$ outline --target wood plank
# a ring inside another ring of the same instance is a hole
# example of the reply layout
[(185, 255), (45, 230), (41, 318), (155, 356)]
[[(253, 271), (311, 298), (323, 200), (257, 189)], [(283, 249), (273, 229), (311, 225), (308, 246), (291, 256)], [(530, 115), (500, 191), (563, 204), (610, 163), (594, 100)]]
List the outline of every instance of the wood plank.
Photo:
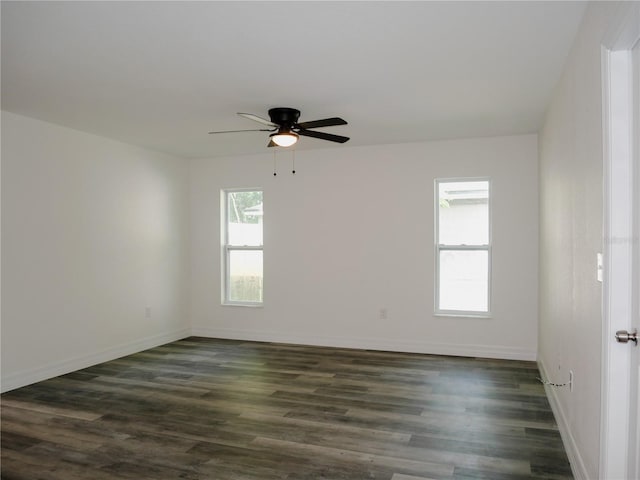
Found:
[(534, 362), (508, 361), (211, 339), (192, 337), (2, 394), (1, 401), (1, 479), (96, 480), (116, 479), (263, 480), (355, 480), (572, 479), (570, 467)]

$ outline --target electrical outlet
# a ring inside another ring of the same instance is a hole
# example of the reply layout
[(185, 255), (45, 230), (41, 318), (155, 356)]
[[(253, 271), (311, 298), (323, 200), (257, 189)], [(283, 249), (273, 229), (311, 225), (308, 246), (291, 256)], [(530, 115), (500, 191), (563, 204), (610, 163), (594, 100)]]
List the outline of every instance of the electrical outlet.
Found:
[(148, 305), (145, 309), (145, 318), (150, 319), (151, 317), (151, 307), (149, 306)]
[(384, 308), (380, 308), (379, 313), (379, 318), (383, 320), (386, 320), (388, 317), (388, 311), (386, 307), (382, 307)]
[(572, 393), (573, 389), (573, 379), (574, 375), (572, 370), (570, 370), (569, 373), (569, 389)]

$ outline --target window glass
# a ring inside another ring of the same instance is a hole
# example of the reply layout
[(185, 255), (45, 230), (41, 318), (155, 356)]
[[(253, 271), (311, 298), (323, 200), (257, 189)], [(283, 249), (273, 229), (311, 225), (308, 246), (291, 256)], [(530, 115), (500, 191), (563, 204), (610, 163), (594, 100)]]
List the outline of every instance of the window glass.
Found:
[(229, 250), (229, 287), (228, 300), (232, 302), (247, 303), (262, 303), (263, 279), (263, 252), (260, 250)]
[(439, 183), (439, 204), (438, 208), (439, 222), (439, 243), (449, 245), (481, 245), (489, 243), (489, 230), (488, 181), (479, 181), (477, 182), (447, 182)]
[(245, 189), (243, 190), (225, 190), (222, 196), (224, 204), (223, 211), (223, 260), (224, 276), (222, 298), (224, 304), (249, 305), (258, 305), (263, 303), (263, 191)]
[(488, 285), (488, 252), (484, 250), (440, 250), (439, 287), (439, 306), (441, 310), (480, 312), (488, 312), (488, 297), (487, 293)]
[(262, 191), (237, 191), (227, 193), (227, 216), (228, 222), (227, 227), (228, 245), (263, 245), (263, 235), (262, 222), (263, 214)]
[(463, 315), (487, 314), (490, 309), (490, 270), (491, 258), (490, 235), (490, 186), (488, 180), (460, 179), (451, 181), (436, 180), (436, 293), (436, 313)]

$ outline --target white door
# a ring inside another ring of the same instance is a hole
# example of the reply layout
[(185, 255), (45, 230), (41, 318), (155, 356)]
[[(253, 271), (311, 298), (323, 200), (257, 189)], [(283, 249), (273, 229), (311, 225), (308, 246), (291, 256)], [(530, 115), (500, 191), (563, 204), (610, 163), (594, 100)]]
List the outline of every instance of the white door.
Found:
[[(633, 143), (633, 204), (635, 208), (632, 241), (633, 270), (632, 293), (632, 323), (631, 327), (640, 333), (640, 40), (638, 40), (632, 50), (633, 76), (633, 133), (632, 137)], [(640, 479), (640, 347), (632, 349), (631, 368), (631, 404), (632, 408), (630, 414), (630, 445), (629, 472), (634, 473), (630, 478)]]
[(633, 340), (622, 344), (615, 339), (616, 331), (640, 332), (640, 248), (639, 244), (640, 220), (640, 4), (631, 2), (624, 6), (617, 25), (613, 25), (604, 43), (603, 66), (604, 100), (604, 171), (605, 175), (604, 192), (605, 207), (604, 212), (603, 355), (602, 420), (600, 478), (608, 480), (640, 479), (640, 410), (638, 389), (640, 384), (640, 349)]

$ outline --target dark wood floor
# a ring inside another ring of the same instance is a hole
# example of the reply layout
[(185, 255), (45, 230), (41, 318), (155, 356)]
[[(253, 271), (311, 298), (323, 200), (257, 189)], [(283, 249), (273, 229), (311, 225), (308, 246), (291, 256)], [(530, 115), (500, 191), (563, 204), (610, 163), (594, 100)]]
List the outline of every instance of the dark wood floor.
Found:
[(1, 479), (89, 479), (217, 479), (349, 479), (414, 480), (433, 479), (572, 479), (568, 461), (534, 363), (378, 352), (207, 339), (193, 337), (2, 394)]

